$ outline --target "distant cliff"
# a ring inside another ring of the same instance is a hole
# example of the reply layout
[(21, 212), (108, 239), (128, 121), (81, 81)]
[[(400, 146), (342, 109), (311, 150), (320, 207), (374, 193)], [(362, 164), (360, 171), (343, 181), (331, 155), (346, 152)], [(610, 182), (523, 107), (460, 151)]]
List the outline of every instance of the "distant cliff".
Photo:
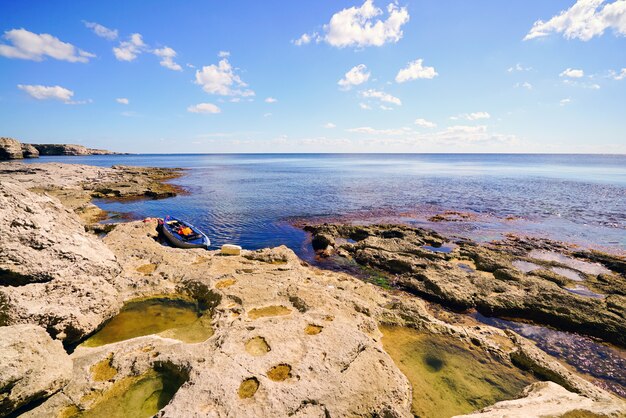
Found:
[(118, 153), (106, 150), (88, 148), (82, 145), (68, 144), (32, 144), (33, 147), (36, 148), (41, 156), (66, 155), (74, 156), (85, 155), (113, 155)]
[(0, 137), (0, 160), (6, 160), (28, 158), (36, 158), (40, 156), (51, 156), (60, 155), (73, 156), (96, 155), (110, 155), (121, 154), (115, 152), (104, 150), (88, 148), (82, 145), (68, 144), (24, 144), (15, 139), (6, 137)]

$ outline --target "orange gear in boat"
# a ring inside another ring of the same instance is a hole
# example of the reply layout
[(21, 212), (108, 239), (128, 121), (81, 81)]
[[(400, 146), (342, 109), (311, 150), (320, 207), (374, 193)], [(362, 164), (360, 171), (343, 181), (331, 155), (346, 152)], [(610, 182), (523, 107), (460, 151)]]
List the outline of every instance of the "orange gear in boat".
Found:
[(191, 235), (193, 234), (193, 230), (191, 228), (187, 227), (180, 227), (177, 232), (178, 232), (179, 235), (184, 236)]

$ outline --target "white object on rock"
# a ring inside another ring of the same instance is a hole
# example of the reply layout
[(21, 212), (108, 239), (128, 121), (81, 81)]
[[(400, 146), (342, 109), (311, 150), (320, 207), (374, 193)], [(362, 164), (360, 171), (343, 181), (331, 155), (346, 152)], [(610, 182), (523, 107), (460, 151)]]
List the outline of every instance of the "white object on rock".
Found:
[(221, 248), (221, 254), (226, 255), (240, 255), (242, 248), (241, 246), (230, 244), (223, 244)]

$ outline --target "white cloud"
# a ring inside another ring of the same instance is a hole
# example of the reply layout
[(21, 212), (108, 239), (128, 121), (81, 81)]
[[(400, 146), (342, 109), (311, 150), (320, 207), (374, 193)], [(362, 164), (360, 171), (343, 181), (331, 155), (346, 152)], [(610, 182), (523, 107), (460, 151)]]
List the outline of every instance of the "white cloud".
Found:
[(427, 128), (435, 128), (437, 125), (435, 123), (422, 118), (417, 118), (414, 123), (419, 126)]
[(400, 99), (387, 93), (372, 89), (360, 92), (363, 98), (372, 98), (377, 99), (383, 102), (390, 103), (400, 106), (402, 104)]
[(367, 71), (367, 67), (363, 64), (359, 64), (346, 72), (343, 78), (339, 80), (337, 84), (344, 90), (349, 90), (353, 86), (359, 85), (364, 83), (368, 80), (370, 76), (370, 72)]
[(422, 64), (424, 59), (418, 59), (408, 63), (407, 67), (400, 70), (396, 76), (395, 81), (398, 83), (403, 83), (407, 81), (418, 79), (431, 79), (438, 75), (438, 74), (433, 67), (424, 67)]
[(365, 126), (366, 127), (361, 127), (346, 129), (347, 132), (364, 134), (371, 135), (380, 135), (393, 136), (404, 135), (408, 133), (412, 132), (412, 130), (406, 127), (394, 129), (376, 129), (371, 127)]
[(492, 116), (487, 112), (474, 112), (472, 113), (468, 113), (462, 114), (455, 116), (451, 116), (450, 119), (453, 120), (463, 119), (471, 121), (483, 119), (488, 119)]
[(113, 51), (116, 58), (121, 61), (133, 61), (137, 56), (143, 52), (146, 47), (145, 43), (143, 42), (142, 35), (137, 33), (133, 33), (130, 37), (128, 41), (121, 41), (118, 47), (114, 47)]
[(531, 71), (532, 69), (532, 67), (524, 67), (522, 64), (518, 63), (516, 65), (507, 69), (507, 72), (511, 73), (515, 71), (516, 72), (524, 72)]
[(171, 48), (166, 46), (166, 47), (159, 49), (155, 49), (153, 52), (155, 55), (161, 58), (160, 65), (169, 69), (176, 71), (182, 71), (182, 67), (173, 60), (177, 55), (176, 51)]
[(221, 112), (221, 109), (217, 106), (213, 104), (209, 103), (201, 103), (187, 107), (187, 111), (193, 113), (207, 113), (216, 114)]
[(620, 72), (618, 73), (615, 71), (611, 70), (610, 75), (614, 80), (621, 80), (625, 78), (626, 78), (626, 68), (622, 68)]
[(248, 86), (235, 72), (227, 58), (223, 58), (217, 65), (204, 66), (201, 70), (196, 70), (196, 84), (201, 85), (204, 91), (210, 94), (214, 94), (226, 96), (240, 96), (247, 97), (256, 95), (253, 90), (247, 88)]
[(71, 100), (74, 94), (74, 92), (70, 90), (57, 85), (58, 86), (29, 85), (18, 84), (17, 86), (19, 89), (24, 91), (32, 97), (38, 100), (59, 100), (67, 104), (79, 104), (79, 102), (74, 102)]
[(310, 43), (312, 39), (312, 36), (305, 33), (301, 37), (297, 39), (291, 42), (297, 46), (301, 46)]
[(433, 145), (440, 145), (466, 147), (477, 145), (510, 145), (519, 143), (518, 137), (511, 135), (490, 132), (487, 126), (483, 125), (476, 126), (456, 125), (438, 131), (421, 133), (407, 127), (384, 129), (378, 129), (367, 126), (348, 129), (347, 132), (365, 135), (369, 138), (360, 142), (361, 146), (378, 145), (394, 146)]
[(90, 29), (98, 36), (104, 38), (108, 40), (115, 40), (118, 36), (118, 31), (110, 29), (106, 27), (95, 22), (91, 22), (83, 21), (86, 27)]
[[(562, 83), (573, 87), (579, 87), (588, 89), (592, 89), (596, 90), (601, 88), (600, 84), (583, 81), (579, 81), (578, 78), (565, 78)], [(588, 78), (592, 78), (591, 76)]]
[(230, 52), (228, 51), (219, 51), (218, 53), (218, 57), (223, 58), (229, 57), (230, 56)]
[(72, 44), (60, 41), (59, 39), (49, 34), (38, 34), (22, 29), (14, 29), (5, 32), (3, 37), (13, 45), (0, 44), (0, 56), (11, 58), (40, 61), (47, 57), (70, 62), (77, 62), (86, 63), (91, 58), (95, 57), (95, 55), (79, 49)]
[(612, 28), (616, 34), (626, 35), (626, 1), (622, 0), (617, 0), (611, 3), (605, 3), (604, 0), (578, 0), (572, 7), (564, 11), (545, 22), (541, 20), (537, 20), (523, 40), (528, 40), (547, 36), (552, 33), (562, 33), (565, 38), (570, 39), (579, 39), (586, 42), (596, 36), (602, 35), (606, 29)]
[(380, 106), (379, 104), (379, 108), (382, 110), (387, 111), (392, 111), (395, 109), (393, 108), (382, 104)]
[(580, 69), (574, 69), (568, 68), (561, 73), (560, 72), (560, 77), (578, 78), (582, 78), (584, 75), (584, 71)]
[(372, 107), (365, 103), (359, 103), (359, 107), (364, 110), (370, 110), (371, 108)]
[(125, 98), (118, 98), (117, 97), (116, 102), (121, 104), (128, 105), (129, 103), (129, 99)]
[(560, 100), (559, 104), (560, 106), (564, 106), (570, 103), (571, 103), (571, 99), (570, 98), (566, 98), (561, 100)]
[(395, 43), (403, 37), (402, 26), (408, 22), (410, 17), (406, 7), (400, 7), (394, 3), (387, 4), (387, 20), (377, 18), (385, 13), (374, 5), (373, 0), (365, 0), (362, 6), (343, 9), (332, 16), (329, 23), (323, 26), (323, 36), (316, 33), (303, 35), (293, 43), (299, 45), (307, 44), (313, 39), (324, 41), (330, 45), (340, 48), (354, 46), (354, 47), (381, 46), (388, 42)]
[(329, 122), (325, 124), (324, 123), (324, 128), (331, 129), (336, 128), (336, 125), (334, 123), (330, 122)]
[(277, 99), (276, 99), (272, 97), (267, 97), (264, 101), (267, 103), (273, 103), (277, 102)]
[(532, 90), (533, 89), (533, 85), (530, 83), (526, 81), (524, 82), (519, 82), (514, 85), (515, 88), (524, 88), (528, 90)]

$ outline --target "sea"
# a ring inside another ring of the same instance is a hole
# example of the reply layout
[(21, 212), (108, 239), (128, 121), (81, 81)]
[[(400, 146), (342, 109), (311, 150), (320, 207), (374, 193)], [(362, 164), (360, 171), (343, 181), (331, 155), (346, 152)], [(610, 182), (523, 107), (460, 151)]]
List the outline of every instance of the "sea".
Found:
[[(122, 219), (171, 215), (187, 220), (207, 233), (216, 248), (227, 242), (249, 249), (286, 245), (302, 256), (309, 254), (307, 235), (299, 226), (308, 222), (400, 222), (434, 229), (452, 236), (461, 236), (483, 241), (498, 239), (509, 233), (549, 238), (619, 253), (626, 253), (626, 155), (460, 154), (140, 154), (128, 155), (43, 157), (30, 162), (59, 162), (102, 166), (127, 165), (185, 168), (185, 175), (173, 181), (189, 192), (169, 199), (122, 202), (100, 200), (95, 203)], [(431, 222), (433, 215), (452, 212), (451, 221)], [(466, 216), (454, 216), (455, 211)]]

